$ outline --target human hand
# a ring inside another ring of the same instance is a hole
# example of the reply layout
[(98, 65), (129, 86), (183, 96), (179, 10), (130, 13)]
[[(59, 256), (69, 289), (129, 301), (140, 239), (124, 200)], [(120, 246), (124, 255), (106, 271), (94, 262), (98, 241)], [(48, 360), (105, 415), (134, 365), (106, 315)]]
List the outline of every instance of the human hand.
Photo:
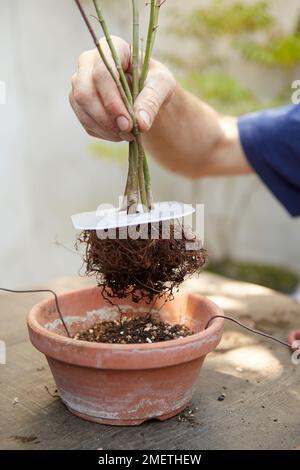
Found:
[[(80, 55), (78, 63), (78, 71), (72, 76), (72, 89), (70, 93), (70, 103), (79, 120), (89, 135), (109, 141), (116, 142), (133, 140), (132, 131), (133, 123), (124, 104), (114, 81), (104, 64), (96, 48)], [(138, 97), (134, 106), (134, 111), (141, 132), (149, 131), (163, 105), (171, 100), (176, 87), (176, 82), (171, 73), (163, 64), (152, 59), (150, 63), (148, 76), (144, 88)], [(130, 45), (120, 38), (113, 35), (112, 39), (129, 83), (131, 82), (132, 64), (132, 50)], [(101, 38), (100, 44), (116, 74), (117, 71), (105, 38)]]

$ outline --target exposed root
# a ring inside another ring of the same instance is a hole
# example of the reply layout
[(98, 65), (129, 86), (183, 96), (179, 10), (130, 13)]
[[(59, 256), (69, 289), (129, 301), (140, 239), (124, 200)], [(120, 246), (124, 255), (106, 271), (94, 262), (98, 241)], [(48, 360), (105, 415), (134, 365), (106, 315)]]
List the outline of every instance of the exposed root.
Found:
[(117, 232), (116, 239), (105, 239), (99, 238), (96, 231), (85, 231), (79, 236), (77, 247), (84, 246), (84, 261), (86, 268), (85, 274), (89, 276), (96, 276), (98, 283), (103, 289), (103, 295), (108, 299), (132, 297), (133, 301), (138, 302), (142, 299), (149, 303), (155, 298), (165, 297), (171, 300), (174, 293), (185, 279), (198, 272), (205, 264), (207, 257), (207, 253), (195, 236), (191, 239), (178, 223), (170, 226), (169, 238), (165, 240), (161, 227), (153, 231), (153, 226), (146, 226), (148, 238), (144, 239), (121, 238)]

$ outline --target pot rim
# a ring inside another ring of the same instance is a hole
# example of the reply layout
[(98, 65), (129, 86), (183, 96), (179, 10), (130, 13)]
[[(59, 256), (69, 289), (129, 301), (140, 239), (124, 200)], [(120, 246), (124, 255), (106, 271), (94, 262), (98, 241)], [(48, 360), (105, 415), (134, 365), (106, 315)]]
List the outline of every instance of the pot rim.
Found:
[[(72, 350), (73, 354), (85, 351), (94, 353), (93, 356), (103, 353), (121, 357), (123, 356), (128, 358), (128, 353), (143, 354), (145, 358), (145, 363), (143, 368), (153, 368), (148, 364), (147, 356), (156, 351), (166, 352), (167, 351), (176, 356), (179, 351), (190, 346), (194, 351), (192, 359), (199, 357), (199, 349), (205, 345), (209, 346), (203, 356), (215, 348), (221, 339), (224, 323), (224, 318), (218, 318), (213, 320), (208, 328), (185, 338), (149, 344), (144, 343), (130, 344), (120, 344), (100, 343), (78, 340), (52, 332), (41, 325), (37, 320), (37, 315), (40, 310), (52, 304), (55, 305), (53, 300), (48, 298), (33, 306), (28, 315), (27, 320), (27, 324), (31, 340), (34, 346), (41, 352), (53, 358), (73, 364), (81, 365), (89, 367), (96, 367), (85, 357), (79, 358), (75, 361), (70, 355), (66, 354), (66, 349)], [(186, 296), (192, 299), (204, 301), (216, 315), (224, 316), (222, 309), (209, 299), (197, 293), (181, 292), (177, 296)], [(92, 292), (99, 287), (90, 287), (88, 288), (78, 289), (63, 293), (58, 295), (58, 299), (63, 297), (66, 300), (71, 297), (80, 293)], [(122, 360), (118, 367), (104, 367), (104, 363), (98, 368), (136, 368), (127, 364), (126, 367), (122, 367)], [(183, 359), (177, 362), (187, 362)], [(191, 360), (190, 355), (188, 360)]]

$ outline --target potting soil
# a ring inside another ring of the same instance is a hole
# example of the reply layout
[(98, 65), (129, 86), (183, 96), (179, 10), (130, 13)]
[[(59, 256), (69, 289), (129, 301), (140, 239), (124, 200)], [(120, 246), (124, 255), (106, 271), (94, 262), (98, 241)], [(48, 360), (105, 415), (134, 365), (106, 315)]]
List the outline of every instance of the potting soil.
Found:
[(156, 319), (150, 316), (129, 318), (124, 316), (120, 320), (99, 322), (87, 330), (77, 333), (74, 337), (74, 339), (91, 342), (117, 344), (126, 344), (155, 343), (163, 341), (168, 341), (176, 339), (181, 339), (194, 334), (187, 326), (178, 324), (174, 325)]

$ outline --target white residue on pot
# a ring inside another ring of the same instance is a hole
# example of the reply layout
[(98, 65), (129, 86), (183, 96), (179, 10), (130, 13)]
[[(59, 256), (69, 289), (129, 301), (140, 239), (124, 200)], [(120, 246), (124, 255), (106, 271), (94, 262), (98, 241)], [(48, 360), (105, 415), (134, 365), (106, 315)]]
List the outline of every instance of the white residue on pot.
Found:
[[(103, 321), (112, 321), (120, 319), (120, 310), (114, 306), (110, 307), (104, 307), (94, 310), (86, 312), (85, 316), (64, 316), (64, 320), (67, 326), (70, 327), (75, 324), (82, 324), (82, 328), (87, 328), (92, 325), (96, 322)], [(122, 305), (121, 310), (123, 315), (135, 313), (137, 315), (149, 313), (149, 308), (142, 307), (136, 308), (133, 310), (132, 306), (126, 306)], [(53, 321), (46, 324), (44, 326), (47, 330), (53, 332), (57, 332), (61, 329), (62, 325), (61, 320), (58, 318)], [(153, 309), (151, 311), (152, 314), (158, 314), (159, 310)]]

